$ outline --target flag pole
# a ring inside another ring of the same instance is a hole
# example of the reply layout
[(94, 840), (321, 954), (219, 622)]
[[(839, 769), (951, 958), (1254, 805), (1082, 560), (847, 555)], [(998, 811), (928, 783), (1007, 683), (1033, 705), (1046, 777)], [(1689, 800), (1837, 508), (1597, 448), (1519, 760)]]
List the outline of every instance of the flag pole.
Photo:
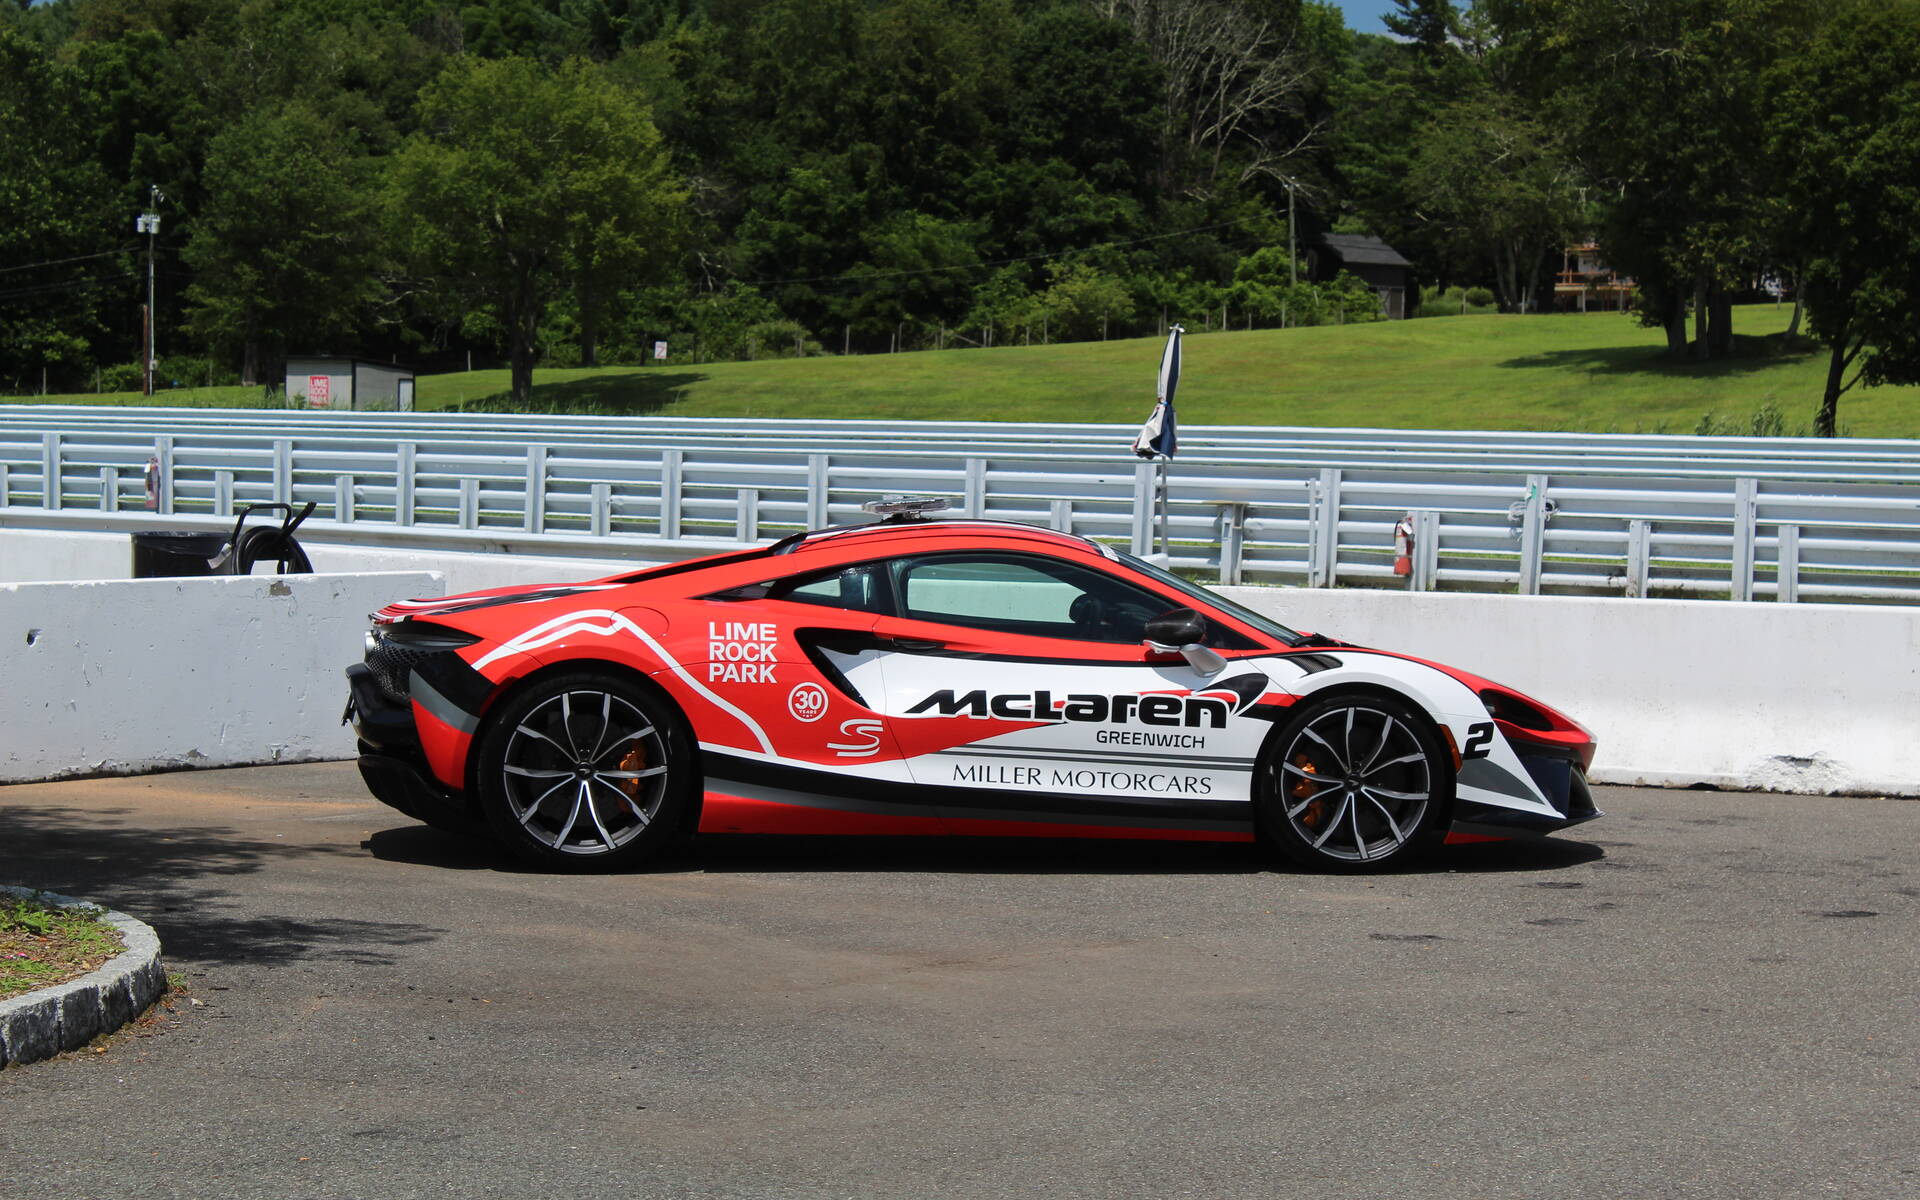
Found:
[(1167, 558), (1170, 567), (1170, 549), (1168, 529), (1169, 523), (1169, 476), (1170, 458), (1162, 457), (1158, 464), (1159, 520), (1159, 532), (1160, 554)]
[(1150, 517), (1157, 525), (1158, 557), (1167, 562), (1171, 561), (1170, 520), (1170, 461), (1176, 451), (1177, 439), (1174, 399), (1180, 373), (1180, 337), (1183, 332), (1181, 325), (1175, 324), (1168, 328), (1168, 340), (1161, 359), (1156, 385), (1156, 406), (1134, 441), (1133, 448), (1136, 455), (1155, 464), (1154, 484), (1157, 495), (1149, 498), (1150, 504), (1157, 502), (1157, 515), (1150, 509)]

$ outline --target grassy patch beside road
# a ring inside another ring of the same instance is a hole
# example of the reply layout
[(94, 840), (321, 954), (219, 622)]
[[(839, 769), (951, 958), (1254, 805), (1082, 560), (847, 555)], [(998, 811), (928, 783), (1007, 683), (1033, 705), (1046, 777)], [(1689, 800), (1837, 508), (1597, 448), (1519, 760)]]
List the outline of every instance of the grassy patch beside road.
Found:
[(0, 895), (0, 1000), (59, 984), (93, 971), (120, 953), (124, 946), (112, 927), (99, 920), (99, 910), (88, 908), (60, 908), (22, 896)]
[[(1183, 421), (1197, 423), (1608, 432), (1691, 433), (1707, 418), (1718, 432), (1752, 433), (1755, 414), (1771, 411), (1787, 434), (1809, 427), (1824, 382), (1825, 354), (1781, 344), (1790, 309), (1759, 304), (1734, 311), (1739, 356), (1716, 363), (1670, 363), (1661, 358), (1661, 336), (1622, 315), (1470, 316), (1362, 325), (1189, 335), (1180, 401)], [(727, 416), (953, 420), (1138, 421), (1149, 408), (1160, 338), (884, 355), (538, 371), (534, 411)], [(1841, 402), (1841, 427), (1861, 437), (1920, 437), (1920, 388), (1884, 388), (1852, 391)], [(507, 410), (507, 373), (503, 369), (421, 377), (419, 407)], [(169, 393), (149, 401), (258, 407), (260, 390), (231, 388)], [(48, 397), (55, 401), (123, 403), (140, 397)]]
[[(1780, 345), (1790, 309), (1758, 304), (1735, 310), (1740, 356), (1717, 363), (1667, 363), (1658, 334), (1618, 314), (1466, 317), (1188, 336), (1180, 401), (1182, 420), (1195, 423), (1609, 432), (1690, 433), (1710, 415), (1721, 432), (1751, 432), (1753, 415), (1771, 406), (1789, 434), (1810, 425), (1824, 381), (1825, 355)], [(541, 411), (638, 412), (674, 415), (952, 420), (1133, 421), (1145, 419), (1161, 342), (1152, 338), (1101, 343), (605, 369), (537, 373), (534, 408)], [(1851, 392), (1842, 401), (1841, 424), (1852, 436), (1920, 437), (1920, 388), (1886, 388)], [(504, 409), (505, 371), (430, 377), (419, 383), (422, 408), (463, 405)]]

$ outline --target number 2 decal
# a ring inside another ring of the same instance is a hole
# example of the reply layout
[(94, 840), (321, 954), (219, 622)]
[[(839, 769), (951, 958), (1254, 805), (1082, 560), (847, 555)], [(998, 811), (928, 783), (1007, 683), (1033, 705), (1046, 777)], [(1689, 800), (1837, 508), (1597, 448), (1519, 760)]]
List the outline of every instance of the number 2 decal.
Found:
[(1489, 722), (1479, 722), (1468, 727), (1466, 740), (1461, 751), (1463, 760), (1486, 757), (1489, 753), (1496, 726)]

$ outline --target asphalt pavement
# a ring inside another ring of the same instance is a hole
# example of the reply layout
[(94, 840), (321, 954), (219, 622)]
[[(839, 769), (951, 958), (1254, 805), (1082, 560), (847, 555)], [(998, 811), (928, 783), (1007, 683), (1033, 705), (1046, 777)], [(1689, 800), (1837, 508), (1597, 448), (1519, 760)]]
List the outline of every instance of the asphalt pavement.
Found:
[(1117, 843), (705, 839), (646, 872), (605, 877), (531, 873), (486, 846), (420, 827), (368, 800), (348, 763), (0, 787), (0, 879), (97, 899), (150, 922), (187, 989), (164, 1011), (95, 1049), (0, 1073), (0, 1198), (433, 1197), (1916, 1197), (1920, 1184), (1920, 802), (1598, 788), (1606, 819), (1539, 843), (1458, 847), (1428, 870), (1369, 878), (1298, 874), (1248, 848)]

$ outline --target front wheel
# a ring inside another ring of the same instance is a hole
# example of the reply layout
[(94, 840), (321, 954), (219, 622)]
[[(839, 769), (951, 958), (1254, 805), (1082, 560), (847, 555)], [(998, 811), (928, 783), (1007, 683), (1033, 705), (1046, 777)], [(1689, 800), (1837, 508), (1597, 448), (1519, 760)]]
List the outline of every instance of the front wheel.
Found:
[(609, 869), (639, 862), (672, 838), (691, 809), (691, 755), (681, 723), (671, 707), (637, 684), (608, 673), (576, 673), (544, 681), (508, 701), (489, 721), (478, 750), (476, 768), (483, 812), (494, 832), (524, 859), (559, 869)]
[(1306, 702), (1274, 739), (1274, 750), (1264, 764), (1257, 813), (1261, 828), (1288, 857), (1301, 865), (1324, 870), (1376, 870), (1404, 864), (1430, 851), (1441, 839), (1452, 786), (1449, 762), (1430, 723), (1406, 702), (1375, 695), (1344, 695)]

